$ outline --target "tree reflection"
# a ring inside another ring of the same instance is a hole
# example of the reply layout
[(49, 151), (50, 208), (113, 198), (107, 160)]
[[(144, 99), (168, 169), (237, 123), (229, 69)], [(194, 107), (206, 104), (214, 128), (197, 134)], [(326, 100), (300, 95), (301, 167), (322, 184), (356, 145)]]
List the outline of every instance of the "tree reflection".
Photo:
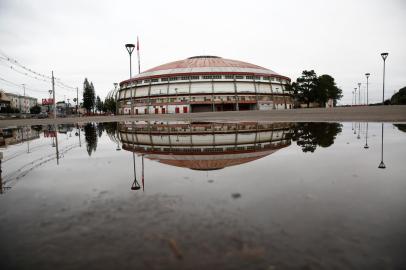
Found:
[(406, 124), (394, 124), (394, 126), (398, 128), (398, 130), (405, 132), (406, 132)]
[(301, 147), (303, 152), (314, 152), (318, 146), (323, 147), (328, 147), (333, 144), (336, 137), (342, 130), (342, 124), (336, 123), (297, 123), (293, 131), (292, 140), (296, 142), (298, 146)]
[(105, 129), (105, 125), (102, 123), (98, 123), (97, 125), (97, 129), (98, 137), (100, 138), (102, 136), (103, 132)]
[(90, 156), (91, 156), (92, 152), (96, 151), (98, 138), (97, 139), (97, 134), (96, 127), (94, 123), (87, 123), (84, 127), (85, 136), (85, 140), (87, 145), (86, 148), (89, 155)]
[(103, 125), (104, 129), (109, 137), (111, 137), (112, 135), (112, 137), (116, 136), (117, 128), (117, 123), (115, 122), (105, 122), (107, 123), (103, 123)]

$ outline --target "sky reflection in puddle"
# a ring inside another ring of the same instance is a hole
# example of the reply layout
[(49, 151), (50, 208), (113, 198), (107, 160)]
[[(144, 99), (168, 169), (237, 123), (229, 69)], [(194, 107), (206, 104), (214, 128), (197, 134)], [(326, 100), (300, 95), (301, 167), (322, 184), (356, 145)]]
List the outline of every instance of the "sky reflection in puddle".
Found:
[[(21, 267), (33, 265), (47, 266), (50, 260), (65, 266), (67, 261), (78, 267), (93, 262), (104, 269), (111, 265), (99, 257), (107, 246), (114, 243), (109, 253), (117, 264), (145, 267), (152, 264), (156, 268), (175, 267), (203, 267), (232, 265), (236, 268), (298, 267), (351, 269), (362, 268), (398, 268), (404, 265), (406, 187), (405, 180), (406, 140), (405, 125), (368, 123), (252, 123), (125, 122), (121, 123), (45, 126), (3, 129), (3, 150), (0, 205), (0, 234), (2, 239), (1, 252), (6, 255), (3, 265)], [(131, 247), (142, 259), (125, 261), (128, 255), (120, 250)], [(88, 257), (79, 255), (87, 249)]]

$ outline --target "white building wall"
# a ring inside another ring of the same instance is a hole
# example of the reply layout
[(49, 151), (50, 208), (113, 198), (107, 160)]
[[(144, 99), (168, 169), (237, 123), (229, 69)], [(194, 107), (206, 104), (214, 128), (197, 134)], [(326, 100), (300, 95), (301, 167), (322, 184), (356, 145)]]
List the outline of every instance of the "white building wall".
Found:
[(233, 82), (214, 82), (214, 92), (217, 93), (235, 93), (234, 86)]
[(255, 88), (253, 83), (251, 82), (238, 82), (236, 83), (237, 85), (237, 91), (238, 93), (245, 92), (255, 93)]
[(266, 110), (272, 110), (273, 108), (273, 102), (271, 101), (264, 103), (258, 103), (259, 107), (259, 110), (263, 111)]
[[(148, 92), (149, 86), (144, 86), (136, 88), (135, 95), (135, 97), (148, 96)], [(126, 96), (129, 97), (130, 97), (130, 95)]]
[(258, 84), (257, 85), (257, 92), (260, 93), (265, 93), (270, 94), (271, 92), (271, 87), (269, 83), (260, 83)]
[(276, 84), (272, 83), (272, 88), (274, 93), (282, 93), (282, 88), (280, 84)]
[(167, 93), (167, 85), (152, 85), (151, 88), (151, 95), (166, 95)]
[(211, 82), (206, 82), (204, 83), (193, 83), (191, 86), (191, 93), (212, 93), (212, 87)]
[(169, 94), (170, 94), (176, 95), (176, 93), (179, 94), (189, 93), (189, 84), (187, 83), (171, 83), (169, 89)]

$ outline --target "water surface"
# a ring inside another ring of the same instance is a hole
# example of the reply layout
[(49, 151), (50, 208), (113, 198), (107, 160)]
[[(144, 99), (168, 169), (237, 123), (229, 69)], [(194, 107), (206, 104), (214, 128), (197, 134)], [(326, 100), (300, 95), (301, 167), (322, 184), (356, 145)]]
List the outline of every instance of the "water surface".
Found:
[(188, 269), (403, 269), (406, 265), (404, 254), (406, 247), (406, 185), (405, 180), (406, 140), (405, 125), (372, 123), (258, 123), (123, 122), (117, 123), (22, 127), (11, 127), (0, 131), (3, 157), (2, 162), (0, 205), (0, 250), (2, 254), (1, 269), (37, 268), (42, 269), (113, 268)]

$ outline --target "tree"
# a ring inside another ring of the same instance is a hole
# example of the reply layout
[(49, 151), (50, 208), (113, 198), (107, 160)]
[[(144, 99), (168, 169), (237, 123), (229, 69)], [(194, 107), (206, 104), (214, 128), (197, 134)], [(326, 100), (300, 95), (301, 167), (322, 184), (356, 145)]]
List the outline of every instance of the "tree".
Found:
[(316, 97), (316, 93), (315, 92), (317, 85), (317, 79), (318, 79), (316, 74), (314, 70), (306, 71), (305, 69), (302, 73), (301, 77), (297, 78), (296, 82), (296, 86), (297, 98), (300, 102), (303, 102), (307, 104), (308, 108), (310, 103), (311, 102), (315, 101)]
[(98, 112), (102, 112), (104, 109), (103, 110), (104, 106), (104, 105), (99, 96), (97, 96), (96, 101), (96, 108)]
[(83, 106), (87, 111), (89, 113), (94, 109), (95, 105), (95, 93), (93, 84), (88, 82), (87, 78), (86, 77), (84, 82), (83, 99)]
[(41, 107), (38, 105), (34, 105), (34, 106), (30, 108), (30, 113), (33, 114), (39, 114), (41, 111)]
[(342, 90), (337, 87), (334, 78), (329, 75), (325, 74), (320, 76), (317, 79), (317, 85), (315, 89), (315, 101), (317, 101), (320, 105), (321, 106), (325, 107), (325, 105), (328, 100), (329, 99), (333, 99), (335, 104), (338, 99), (341, 99), (342, 95)]
[(116, 111), (116, 102), (114, 98), (112, 97), (110, 98), (106, 98), (104, 102), (104, 111), (107, 112), (115, 113)]
[(393, 105), (406, 105), (406, 87), (403, 87), (396, 93), (391, 97), (390, 103)]

